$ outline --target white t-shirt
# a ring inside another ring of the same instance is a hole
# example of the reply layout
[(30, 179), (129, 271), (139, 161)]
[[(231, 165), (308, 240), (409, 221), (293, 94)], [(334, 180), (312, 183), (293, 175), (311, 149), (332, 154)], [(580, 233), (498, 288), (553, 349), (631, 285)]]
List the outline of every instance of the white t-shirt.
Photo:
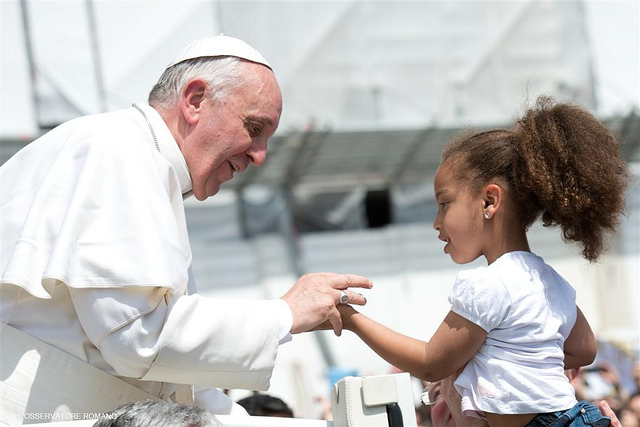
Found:
[(564, 357), (563, 346), (575, 323), (577, 314), (574, 289), (556, 272), (539, 257), (529, 252), (512, 252), (504, 255), (490, 265), (459, 273), (449, 298), (452, 307), (452, 311), (483, 328), (488, 334), (482, 346), (465, 367), (462, 373), (455, 382), (456, 388), (462, 396), (463, 411), (470, 416), (480, 411), (503, 414), (544, 413), (565, 410), (577, 403), (573, 388), (564, 373)]

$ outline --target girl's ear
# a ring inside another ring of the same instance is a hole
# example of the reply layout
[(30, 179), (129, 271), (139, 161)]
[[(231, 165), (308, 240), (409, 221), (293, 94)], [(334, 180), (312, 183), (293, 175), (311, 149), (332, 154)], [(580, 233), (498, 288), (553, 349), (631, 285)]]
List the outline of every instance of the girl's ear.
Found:
[(181, 95), (181, 110), (184, 117), (187, 122), (192, 125), (197, 123), (201, 115), (203, 106), (203, 102), (206, 98), (207, 90), (207, 84), (202, 78), (194, 78), (185, 85)]
[(499, 208), (502, 200), (502, 190), (500, 186), (496, 184), (489, 184), (484, 190), (483, 194), (484, 208), (483, 210), (485, 219), (490, 219), (496, 212)]

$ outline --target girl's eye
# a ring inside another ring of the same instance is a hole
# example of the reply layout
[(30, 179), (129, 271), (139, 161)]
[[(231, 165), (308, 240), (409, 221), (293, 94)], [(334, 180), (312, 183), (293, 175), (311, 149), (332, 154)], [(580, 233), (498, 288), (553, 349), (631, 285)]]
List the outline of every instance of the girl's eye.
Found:
[(439, 203), (439, 204), (441, 208), (445, 208), (449, 203), (450, 202), (443, 202)]

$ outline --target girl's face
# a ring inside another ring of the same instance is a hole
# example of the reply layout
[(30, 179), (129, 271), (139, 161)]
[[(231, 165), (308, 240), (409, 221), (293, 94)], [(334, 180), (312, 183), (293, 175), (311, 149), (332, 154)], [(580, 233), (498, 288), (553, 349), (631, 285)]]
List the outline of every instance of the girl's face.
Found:
[(467, 184), (463, 181), (456, 179), (451, 168), (451, 161), (445, 161), (437, 170), (434, 183), (435, 198), (438, 205), (437, 215), (432, 226), (439, 232), (438, 238), (445, 242), (444, 252), (450, 255), (453, 261), (459, 264), (469, 263), (486, 253), (486, 245), (484, 217), (484, 201), (480, 194), (472, 194)]

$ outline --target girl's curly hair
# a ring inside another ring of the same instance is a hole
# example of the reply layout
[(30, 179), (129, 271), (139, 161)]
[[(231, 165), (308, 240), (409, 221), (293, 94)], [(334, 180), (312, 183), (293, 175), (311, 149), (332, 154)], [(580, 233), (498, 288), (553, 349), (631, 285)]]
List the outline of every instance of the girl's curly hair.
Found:
[(515, 200), (518, 217), (527, 230), (540, 216), (545, 226), (560, 226), (563, 240), (580, 243), (583, 257), (590, 261), (595, 260), (604, 252), (604, 233), (614, 231), (625, 208), (625, 193), (630, 175), (626, 162), (621, 157), (617, 139), (604, 124), (583, 108), (567, 103), (555, 103), (552, 98), (544, 96), (538, 99), (535, 107), (528, 110), (511, 130), (495, 130), (462, 136), (450, 142), (443, 152), (442, 161), (451, 159), (458, 178), (467, 181), (476, 191), (495, 179), (503, 178)]

